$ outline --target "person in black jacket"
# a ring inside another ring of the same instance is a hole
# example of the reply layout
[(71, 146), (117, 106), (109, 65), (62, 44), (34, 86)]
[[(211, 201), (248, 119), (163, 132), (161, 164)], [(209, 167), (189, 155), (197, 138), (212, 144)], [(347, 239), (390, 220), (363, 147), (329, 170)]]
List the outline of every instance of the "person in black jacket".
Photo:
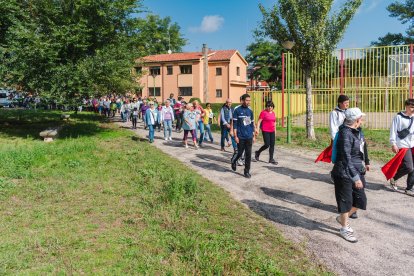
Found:
[(364, 175), (369, 168), (369, 164), (368, 153), (364, 138), (360, 126), (364, 115), (359, 108), (349, 108), (345, 113), (345, 119), (344, 123), (340, 128), (338, 134), (334, 140), (333, 159), (335, 164), (332, 173), (334, 179), (335, 189), (335, 195), (337, 203), (339, 215), (336, 219), (341, 225), (340, 234), (344, 239), (350, 242), (358, 242), (353, 230), (349, 224), (349, 217), (359, 209), (366, 210), (367, 200), (364, 189), (366, 184)]

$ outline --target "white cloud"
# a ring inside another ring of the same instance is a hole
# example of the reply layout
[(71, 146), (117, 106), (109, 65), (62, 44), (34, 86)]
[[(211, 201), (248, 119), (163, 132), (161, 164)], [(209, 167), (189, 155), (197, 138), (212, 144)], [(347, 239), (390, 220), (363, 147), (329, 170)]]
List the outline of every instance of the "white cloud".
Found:
[(373, 10), (380, 4), (381, 0), (371, 0), (371, 3), (367, 6), (366, 10), (368, 11), (372, 11)]
[(207, 15), (209, 16), (204, 16), (202, 20), (201, 25), (197, 27), (190, 27), (190, 31), (193, 32), (210, 33), (218, 31), (222, 26), (224, 22), (224, 18), (222, 16), (216, 15)]

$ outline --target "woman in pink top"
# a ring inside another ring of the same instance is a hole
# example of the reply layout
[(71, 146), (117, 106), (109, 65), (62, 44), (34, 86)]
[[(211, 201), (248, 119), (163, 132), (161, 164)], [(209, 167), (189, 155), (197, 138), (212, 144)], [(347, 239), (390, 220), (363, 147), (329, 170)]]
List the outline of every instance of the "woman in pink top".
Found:
[(274, 108), (274, 103), (271, 101), (266, 101), (266, 109), (261, 112), (259, 118), (256, 129), (257, 135), (261, 126), (264, 144), (259, 150), (255, 152), (255, 159), (259, 162), (259, 157), (261, 152), (269, 148), (269, 163), (276, 165), (279, 163), (273, 159), (274, 151), (275, 140), (276, 124), (276, 116), (273, 110)]

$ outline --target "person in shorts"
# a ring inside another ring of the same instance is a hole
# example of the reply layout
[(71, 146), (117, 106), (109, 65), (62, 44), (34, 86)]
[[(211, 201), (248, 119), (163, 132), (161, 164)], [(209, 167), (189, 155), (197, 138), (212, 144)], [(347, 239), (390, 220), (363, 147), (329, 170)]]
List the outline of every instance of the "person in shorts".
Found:
[(365, 172), (369, 169), (369, 165), (364, 163), (366, 151), (364, 145), (364, 139), (360, 128), (362, 121), (364, 115), (359, 108), (350, 108), (345, 111), (345, 119), (344, 123), (339, 129), (338, 134), (333, 142), (332, 157), (334, 164), (332, 175), (334, 181), (336, 201), (340, 215), (336, 218), (337, 222), (341, 224), (340, 235), (346, 240), (350, 242), (358, 242), (357, 238), (354, 236), (354, 232), (349, 223), (349, 217), (359, 209), (366, 210), (367, 200), (364, 189), (366, 184), (365, 179)]

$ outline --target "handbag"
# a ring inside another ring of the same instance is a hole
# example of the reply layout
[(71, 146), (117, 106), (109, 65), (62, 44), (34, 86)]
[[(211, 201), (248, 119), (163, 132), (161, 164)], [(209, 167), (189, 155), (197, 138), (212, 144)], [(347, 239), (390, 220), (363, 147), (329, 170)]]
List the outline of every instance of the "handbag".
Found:
[(401, 138), (401, 140), (406, 138), (410, 133), (410, 129), (412, 125), (413, 121), (413, 117), (410, 118), (410, 123), (408, 127), (404, 129), (400, 130), (402, 131), (397, 131), (397, 135), (400, 140)]

